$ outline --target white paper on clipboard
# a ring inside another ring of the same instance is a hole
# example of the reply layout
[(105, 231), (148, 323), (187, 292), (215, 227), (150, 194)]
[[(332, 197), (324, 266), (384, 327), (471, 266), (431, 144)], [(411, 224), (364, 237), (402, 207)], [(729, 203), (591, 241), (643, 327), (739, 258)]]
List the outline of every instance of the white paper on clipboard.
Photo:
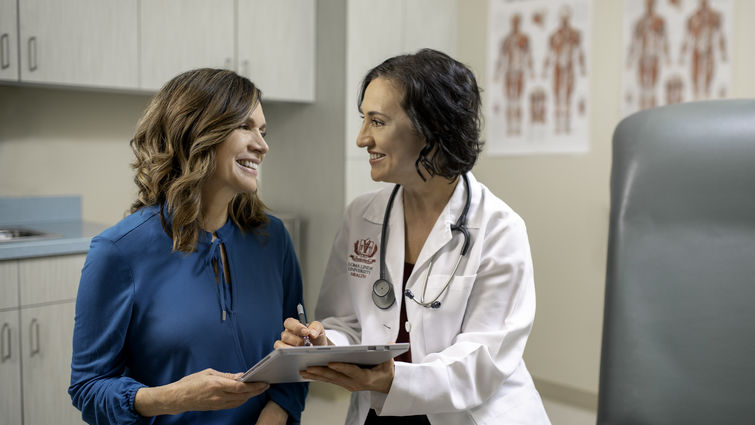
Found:
[(371, 366), (376, 365), (405, 352), (409, 349), (409, 343), (397, 343), (395, 344), (372, 345), (328, 346), (304, 346), (275, 349), (251, 368), (238, 380), (244, 382), (264, 382), (272, 384), (277, 383), (302, 382), (308, 381), (300, 376), (299, 372), (310, 366), (325, 366), (330, 362), (350, 363), (365, 366)]

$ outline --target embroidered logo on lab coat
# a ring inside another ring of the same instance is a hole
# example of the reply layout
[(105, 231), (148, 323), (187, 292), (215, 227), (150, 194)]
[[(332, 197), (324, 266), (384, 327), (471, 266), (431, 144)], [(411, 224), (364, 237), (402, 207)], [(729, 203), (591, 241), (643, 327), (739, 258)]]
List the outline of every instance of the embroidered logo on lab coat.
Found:
[(377, 260), (375, 256), (378, 250), (377, 243), (369, 239), (361, 239), (354, 242), (354, 253), (349, 255), (352, 260), (347, 262), (347, 265), (349, 273), (352, 277), (365, 278), (372, 272), (374, 266), (372, 266)]

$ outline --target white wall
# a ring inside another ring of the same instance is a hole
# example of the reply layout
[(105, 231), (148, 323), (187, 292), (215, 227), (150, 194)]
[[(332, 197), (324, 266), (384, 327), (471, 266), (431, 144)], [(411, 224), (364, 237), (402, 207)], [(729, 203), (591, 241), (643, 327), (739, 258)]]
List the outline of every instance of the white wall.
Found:
[[(502, 157), (484, 156), (475, 169), (476, 176), (524, 217), (527, 223), (534, 257), (538, 307), (535, 325), (524, 357), (543, 394), (583, 405), (594, 405), (598, 387), (599, 359), (601, 337), (609, 205), (609, 184), (612, 133), (620, 119), (618, 98), (623, 54), (621, 37), (623, 0), (594, 0), (591, 47), (590, 151), (583, 155), (553, 155)], [(755, 1), (735, 0), (734, 39), (729, 41), (733, 63), (732, 95), (736, 97), (755, 97), (755, 54), (752, 48), (755, 31), (751, 23), (755, 16)], [(486, 79), (487, 0), (458, 0), (459, 18), (459, 59), (471, 66), (484, 89)]]
[(304, 298), (309, 311), (313, 312), (331, 245), (341, 221), (345, 184), (343, 178), (345, 166), (345, 155), (342, 142), (344, 135), (346, 107), (343, 103), (345, 88), (345, 0), (317, 1), (316, 100), (314, 104), (278, 103), (269, 102), (264, 106), (268, 128), (267, 140), (270, 148), (261, 176), (261, 197), (273, 210), (273, 215), (277, 211), (294, 213), (302, 217), (301, 261), (304, 272)]
[(132, 137), (138, 119), (149, 100), (149, 96), (28, 87), (0, 86), (0, 196), (82, 195), (84, 219), (104, 223), (114, 223), (123, 217), (136, 193), (130, 163), (134, 159), (128, 144)]

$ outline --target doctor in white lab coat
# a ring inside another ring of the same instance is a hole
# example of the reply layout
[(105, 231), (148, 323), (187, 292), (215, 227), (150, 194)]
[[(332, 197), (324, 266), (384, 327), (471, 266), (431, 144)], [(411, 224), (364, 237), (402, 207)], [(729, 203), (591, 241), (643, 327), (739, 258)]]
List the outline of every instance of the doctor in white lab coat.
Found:
[[(369, 72), (362, 83), (360, 111), (365, 118), (356, 143), (369, 151), (372, 179), (398, 185), (360, 196), (349, 205), (329, 259), (316, 312), (318, 320), (306, 326), (289, 318), (277, 347), (302, 344), (305, 334), (317, 345), (384, 344), (396, 341), (410, 343), (410, 355), (366, 370), (349, 364), (307, 368), (302, 377), (333, 383), (353, 391), (346, 424), (550, 424), (522, 357), (535, 314), (535, 293), (530, 249), (523, 219), (472, 176), (471, 169), (481, 149), (479, 138), (480, 91), (469, 68), (440, 52), (424, 49), (415, 54), (392, 57)], [(377, 288), (382, 260), (385, 266), (384, 278), (393, 291)], [(469, 249), (461, 256), (465, 242), (464, 231), (451, 229), (461, 223), (469, 234)], [(392, 207), (386, 212), (394, 188)], [(385, 241), (380, 233), (385, 225)]]

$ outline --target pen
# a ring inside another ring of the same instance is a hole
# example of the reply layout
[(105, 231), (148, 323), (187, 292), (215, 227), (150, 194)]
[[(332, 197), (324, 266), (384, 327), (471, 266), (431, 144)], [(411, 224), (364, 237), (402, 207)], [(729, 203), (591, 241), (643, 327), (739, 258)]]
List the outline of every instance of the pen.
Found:
[[(299, 318), (299, 320), (303, 325), (308, 326), (303, 306), (300, 302), (297, 306), (297, 310)], [(308, 335), (303, 337), (305, 346), (311, 346), (311, 344), (309, 336)]]

